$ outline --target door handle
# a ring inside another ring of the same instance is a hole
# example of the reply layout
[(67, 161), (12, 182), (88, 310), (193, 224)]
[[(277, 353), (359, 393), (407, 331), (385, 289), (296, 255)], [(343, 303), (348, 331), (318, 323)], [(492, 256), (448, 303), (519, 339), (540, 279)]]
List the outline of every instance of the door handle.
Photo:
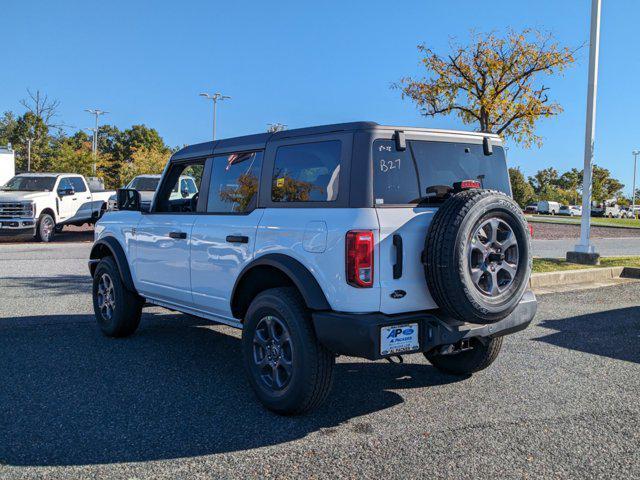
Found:
[(169, 235), (170, 238), (175, 239), (185, 239), (187, 238), (187, 234), (184, 232), (170, 232)]
[(397, 279), (401, 278), (403, 269), (403, 244), (402, 237), (397, 234), (393, 234), (393, 244), (395, 248), (396, 252), (396, 261), (393, 267), (393, 279)]
[(72, 198), (72, 201), (77, 201), (77, 198)]
[(230, 235), (226, 237), (226, 241), (230, 243), (242, 243), (246, 244), (249, 240), (248, 236), (234, 235)]

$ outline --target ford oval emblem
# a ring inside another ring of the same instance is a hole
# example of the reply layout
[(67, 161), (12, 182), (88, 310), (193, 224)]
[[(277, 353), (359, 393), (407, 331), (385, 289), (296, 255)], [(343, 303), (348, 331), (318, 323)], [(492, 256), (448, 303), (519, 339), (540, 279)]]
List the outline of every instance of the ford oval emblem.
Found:
[(391, 298), (395, 299), (399, 299), (403, 298), (406, 294), (406, 291), (402, 290), (394, 290), (390, 295)]

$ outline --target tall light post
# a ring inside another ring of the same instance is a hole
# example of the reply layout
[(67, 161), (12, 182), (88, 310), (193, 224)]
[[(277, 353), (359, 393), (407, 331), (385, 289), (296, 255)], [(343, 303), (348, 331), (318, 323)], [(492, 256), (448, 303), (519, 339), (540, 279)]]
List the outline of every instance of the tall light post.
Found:
[(27, 139), (27, 172), (30, 172), (31, 166), (31, 150), (32, 140), (34, 140), (30, 137), (28, 138)]
[(631, 153), (634, 157), (633, 181), (632, 184), (633, 184), (632, 195), (632, 207), (631, 212), (633, 216), (634, 220), (636, 217), (635, 209), (636, 187), (636, 173), (637, 161), (637, 157), (640, 153), (640, 151), (639, 150), (635, 150)]
[(85, 109), (85, 111), (95, 116), (95, 127), (93, 131), (93, 142), (92, 146), (93, 154), (93, 174), (95, 177), (97, 170), (97, 162), (98, 140), (98, 125), (99, 117), (102, 115), (109, 113), (109, 112), (98, 109)]
[(592, 169), (595, 141), (596, 99), (598, 71), (601, 4), (601, 0), (592, 0), (591, 16), (590, 39), (589, 71), (588, 82), (584, 162), (581, 231), (580, 243), (575, 246), (575, 252), (567, 252), (567, 259), (574, 262), (595, 264), (599, 263), (599, 257), (590, 241), (590, 221), (592, 186)]
[(212, 94), (204, 93), (200, 93), (199, 95), (209, 100), (213, 100), (213, 121), (212, 136), (212, 140), (215, 141), (216, 125), (217, 103), (218, 101), (222, 101), (226, 99), (231, 99), (231, 97), (222, 94), (218, 92)]

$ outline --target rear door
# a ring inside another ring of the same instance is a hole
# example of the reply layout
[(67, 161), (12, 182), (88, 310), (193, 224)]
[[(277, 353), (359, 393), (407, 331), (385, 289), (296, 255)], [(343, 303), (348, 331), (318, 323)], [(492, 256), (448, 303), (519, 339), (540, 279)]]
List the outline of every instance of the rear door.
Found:
[(454, 182), (471, 179), (480, 181), (484, 188), (493, 188), (511, 194), (503, 149), (495, 146), (491, 156), (484, 156), (481, 137), (469, 137), (456, 141), (442, 141), (434, 137), (426, 136), (408, 140), (406, 150), (398, 150), (393, 139), (378, 139), (373, 142), (374, 200), (380, 227), (380, 259), (379, 274), (381, 290), (381, 311), (388, 314), (437, 308), (429, 292), (426, 282), (422, 258), (427, 233), (431, 222), (440, 205), (437, 201), (424, 200), (428, 186), (445, 185), (452, 187)]
[(253, 258), (257, 227), (264, 210), (256, 209), (258, 189), (263, 155), (263, 151), (249, 151), (213, 156), (209, 188), (201, 192), (207, 195), (206, 213), (198, 216), (193, 227), (191, 247), (191, 281), (194, 306), (199, 309), (220, 316), (231, 319), (230, 298), (235, 281), (241, 271)]

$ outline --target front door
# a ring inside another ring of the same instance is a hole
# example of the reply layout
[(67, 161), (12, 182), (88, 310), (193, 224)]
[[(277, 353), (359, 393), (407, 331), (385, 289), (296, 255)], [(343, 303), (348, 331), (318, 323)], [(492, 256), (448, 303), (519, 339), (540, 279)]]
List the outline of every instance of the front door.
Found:
[(57, 190), (58, 194), (58, 211), (59, 223), (72, 221), (77, 214), (81, 204), (79, 200), (79, 194), (76, 192), (69, 195), (68, 192), (73, 190), (73, 186), (67, 177), (60, 179)]
[(196, 218), (192, 233), (191, 262), (191, 280), (194, 306), (206, 312), (231, 319), (230, 298), (235, 281), (242, 270), (253, 258), (257, 227), (264, 210), (255, 208), (263, 153), (259, 152), (243, 152), (214, 156), (212, 165), (210, 186), (208, 190), (207, 213)]
[(201, 180), (204, 164), (203, 159), (193, 162), (172, 164), (166, 173), (158, 190), (157, 197), (151, 212), (143, 214), (134, 234), (135, 250), (133, 271), (136, 278), (136, 284), (142, 296), (147, 298), (177, 305), (192, 306), (190, 270), (190, 253), (192, 241), (192, 229), (197, 216), (198, 196), (187, 198), (172, 198), (171, 193), (179, 183), (181, 175), (192, 175), (198, 185)]

